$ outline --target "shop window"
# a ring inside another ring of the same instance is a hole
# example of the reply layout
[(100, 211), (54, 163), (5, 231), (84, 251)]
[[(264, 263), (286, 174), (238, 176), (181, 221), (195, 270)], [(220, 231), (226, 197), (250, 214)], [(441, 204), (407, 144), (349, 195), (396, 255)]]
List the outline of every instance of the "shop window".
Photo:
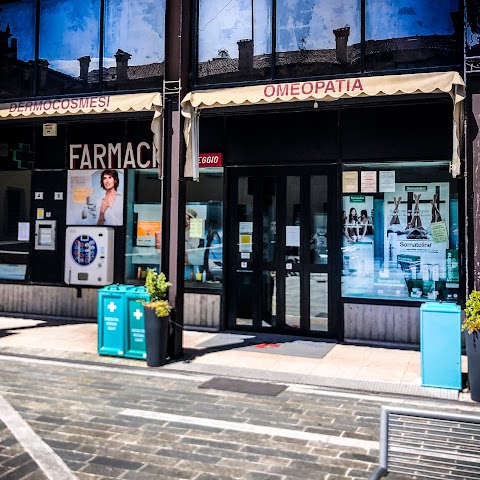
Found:
[(457, 0), (440, 2), (433, 0), (403, 4), (395, 0), (366, 0), (366, 56), (365, 60), (366, 70), (387, 70), (420, 68), (456, 65), (460, 63), (462, 52), (463, 24), (463, 12), (460, 8)]
[(412, 301), (457, 301), (459, 293), (459, 266), (458, 262), (459, 232), (458, 195), (456, 189), (456, 182), (452, 180), (447, 162), (416, 163), (351, 166), (343, 172), (343, 197), (342, 296), (352, 298), (393, 299)]
[(0, 17), (0, 36), (3, 40), (0, 49), (0, 61), (2, 72), (0, 79), (0, 98), (17, 98), (33, 96), (33, 88), (35, 49), (35, 1), (29, 0), (20, 2), (1, 2)]
[(187, 188), (187, 200), (185, 216), (185, 265), (184, 272), (185, 286), (192, 287), (221, 287), (223, 279), (223, 168), (204, 168), (200, 175), (200, 181), (196, 183), (188, 183)]
[(360, 58), (361, 51), (360, 46), (361, 30), (360, 25), (360, 0), (346, 0), (339, 6), (337, 2), (321, 0), (311, 0), (300, 2), (285, 0), (278, 0), (276, 10), (276, 76), (280, 78), (300, 77), (323, 74), (332, 75), (359, 71), (361, 63)]
[(105, 0), (105, 36), (103, 60), (103, 85), (106, 90), (121, 90), (162, 87), (165, 53), (165, 0), (144, 0), (140, 3), (133, 0)]
[(198, 83), (220, 83), (236, 81), (243, 81), (268, 78), (270, 74), (270, 69), (272, 45), (271, 37), (272, 7), (270, 0), (233, 0), (223, 7), (215, 0), (199, 0), (198, 46)]
[(0, 181), (0, 203), (3, 207), (0, 211), (0, 280), (25, 280), (27, 275), (27, 267), (29, 263), (30, 241), (30, 216), (32, 171), (34, 158), (33, 128), (17, 128), (5, 127), (0, 130), (0, 166), (1, 170)]
[(159, 178), (157, 169), (151, 169), (143, 170), (137, 169), (128, 171), (128, 199), (134, 199), (126, 204), (126, 250), (125, 275), (127, 283), (143, 283), (149, 268), (161, 271), (161, 237), (162, 227), (161, 182)]
[(26, 276), (29, 257), (30, 243), (30, 202), (31, 180), (31, 171), (11, 171), (2, 173), (0, 183), (0, 192), (1, 202), (4, 207), (0, 215), (0, 279), (13, 280), (25, 280)]
[(43, 95), (51, 95), (94, 92), (98, 91), (99, 79), (100, 0), (87, 0), (80, 2), (73, 0), (42, 0), (41, 7), (39, 29), (39, 55), (37, 76), (38, 94)]

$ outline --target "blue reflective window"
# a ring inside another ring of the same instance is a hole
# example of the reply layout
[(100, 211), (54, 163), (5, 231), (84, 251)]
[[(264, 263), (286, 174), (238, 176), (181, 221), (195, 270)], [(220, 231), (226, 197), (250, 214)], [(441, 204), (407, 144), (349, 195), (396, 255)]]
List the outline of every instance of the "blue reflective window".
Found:
[(268, 78), (270, 71), (272, 44), (271, 38), (272, 8), (270, 0), (233, 0), (224, 5), (215, 0), (200, 0), (198, 32), (198, 83), (239, 81)]
[(103, 76), (104, 88), (108, 90), (122, 90), (136, 88), (160, 87), (163, 81), (165, 50), (165, 0), (105, 0), (105, 37), (103, 65)]
[(278, 0), (277, 5), (276, 32), (276, 72), (278, 77), (289, 77), (324, 74), (331, 75), (358, 71), (360, 67), (361, 13), (360, 0), (342, 0), (338, 1), (318, 0)]
[(38, 78), (38, 93), (42, 95), (70, 93), (85, 93), (98, 90), (99, 41), (100, 37), (100, 0), (85, 0), (81, 2), (74, 0), (42, 0), (39, 26), (40, 32)]
[(366, 57), (365, 61), (367, 70), (380, 70), (405, 69), (454, 65), (458, 62), (461, 44), (458, 40), (463, 33), (463, 13), (460, 13), (458, 0), (424, 0), (412, 2), (406, 2), (398, 0), (366, 0)]
[(0, 78), (0, 98), (15, 98), (31, 96), (33, 92), (33, 85), (34, 69), (33, 62), (35, 55), (35, 3), (31, 0), (22, 1), (1, 2), (0, 15), (0, 62), (2, 74)]

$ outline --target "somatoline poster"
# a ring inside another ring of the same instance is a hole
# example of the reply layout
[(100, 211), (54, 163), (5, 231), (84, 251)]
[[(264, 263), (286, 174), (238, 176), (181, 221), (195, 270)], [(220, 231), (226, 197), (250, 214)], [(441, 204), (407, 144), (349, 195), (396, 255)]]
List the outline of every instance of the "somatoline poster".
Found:
[[(385, 226), (384, 271), (401, 268), (408, 278), (436, 281), (446, 276), (446, 251), (449, 247), (447, 230), (449, 223), (449, 184), (445, 182), (436, 183), (397, 183), (394, 192), (384, 193)], [(446, 235), (437, 234), (444, 228)]]

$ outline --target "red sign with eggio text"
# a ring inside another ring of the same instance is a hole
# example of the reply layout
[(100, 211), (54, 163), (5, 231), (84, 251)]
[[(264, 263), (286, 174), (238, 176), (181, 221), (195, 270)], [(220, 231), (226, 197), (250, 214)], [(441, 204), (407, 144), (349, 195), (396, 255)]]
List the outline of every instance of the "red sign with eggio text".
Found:
[(223, 165), (223, 154), (221, 153), (201, 153), (199, 156), (199, 168), (220, 167), (224, 166)]

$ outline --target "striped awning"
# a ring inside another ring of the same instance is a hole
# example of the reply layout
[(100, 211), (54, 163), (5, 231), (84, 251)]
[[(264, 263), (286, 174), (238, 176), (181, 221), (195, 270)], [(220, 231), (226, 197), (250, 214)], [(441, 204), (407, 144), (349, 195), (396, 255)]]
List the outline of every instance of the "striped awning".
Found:
[(289, 102), (322, 101), (333, 101), (348, 98), (356, 98), (418, 94), (449, 94), (453, 102), (453, 147), (451, 168), (454, 178), (460, 173), (460, 144), (463, 112), (462, 103), (465, 97), (465, 85), (460, 75), (456, 72), (427, 73), (366, 77), (328, 79), (312, 81), (285, 83), (195, 91), (188, 93), (182, 101), (182, 114), (186, 117), (184, 131), (187, 153), (185, 176), (198, 180), (199, 134), (199, 114), (202, 109), (255, 105), (262, 105)]

